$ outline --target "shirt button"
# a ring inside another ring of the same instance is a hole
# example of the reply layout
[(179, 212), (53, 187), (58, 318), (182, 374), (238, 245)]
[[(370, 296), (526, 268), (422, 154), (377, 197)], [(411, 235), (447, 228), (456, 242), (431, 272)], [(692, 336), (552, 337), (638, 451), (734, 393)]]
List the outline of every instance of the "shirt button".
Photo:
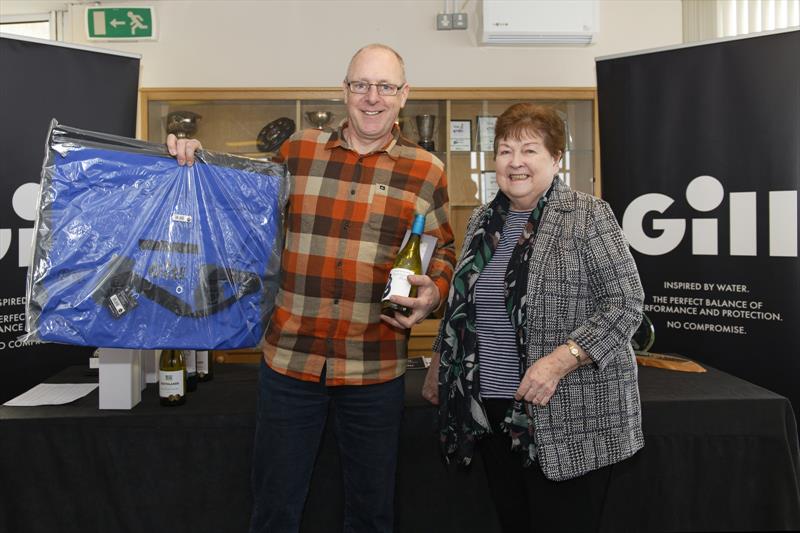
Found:
[(356, 193), (355, 189), (352, 189), (350, 192), (351, 195), (355, 195)]
[(340, 304), (339, 303), (339, 299), (334, 299), (333, 303), (336, 305)]

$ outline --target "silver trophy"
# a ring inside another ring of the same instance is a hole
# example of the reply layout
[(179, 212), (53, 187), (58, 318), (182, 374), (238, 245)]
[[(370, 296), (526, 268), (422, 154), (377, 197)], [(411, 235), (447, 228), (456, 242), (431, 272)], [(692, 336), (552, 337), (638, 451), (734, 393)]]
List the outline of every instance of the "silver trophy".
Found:
[(418, 145), (429, 151), (434, 151), (435, 147), (433, 137), (435, 126), (436, 116), (429, 114), (424, 114), (415, 116), (419, 138)]
[(197, 130), (197, 122), (202, 116), (191, 111), (174, 111), (167, 114), (166, 126), (167, 132), (174, 134), (179, 138), (185, 138), (194, 134)]
[(307, 111), (305, 115), (307, 119), (316, 129), (323, 130), (326, 125), (333, 119), (334, 114), (330, 111)]

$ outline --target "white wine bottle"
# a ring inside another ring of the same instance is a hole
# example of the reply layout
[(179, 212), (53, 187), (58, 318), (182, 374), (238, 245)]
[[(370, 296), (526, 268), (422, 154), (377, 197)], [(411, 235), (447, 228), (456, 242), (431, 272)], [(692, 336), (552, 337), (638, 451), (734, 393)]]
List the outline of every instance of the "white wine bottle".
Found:
[(196, 365), (198, 381), (203, 382), (209, 381), (213, 379), (213, 358), (208, 350), (198, 350), (196, 353)]
[(163, 406), (175, 406), (185, 404), (187, 390), (186, 389), (187, 382), (185, 361), (181, 350), (162, 350), (159, 365), (159, 390), (160, 404)]
[(183, 350), (183, 355), (187, 373), (187, 392), (193, 392), (197, 389), (198, 379), (196, 367), (196, 350)]
[(417, 275), (422, 274), (421, 247), (421, 235), (424, 230), (425, 214), (416, 214), (413, 220), (410, 237), (395, 259), (382, 298), (381, 312), (388, 316), (394, 316), (394, 313), (400, 313), (406, 316), (411, 315), (411, 309), (388, 300), (390, 296), (395, 295), (407, 297), (416, 297), (417, 288), (406, 280), (409, 275)]

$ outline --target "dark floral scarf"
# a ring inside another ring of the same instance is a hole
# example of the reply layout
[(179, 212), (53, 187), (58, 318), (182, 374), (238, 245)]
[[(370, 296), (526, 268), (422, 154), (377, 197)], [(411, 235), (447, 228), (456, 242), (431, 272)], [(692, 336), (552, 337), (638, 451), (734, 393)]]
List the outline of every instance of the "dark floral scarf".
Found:
[[(491, 431), (480, 394), (479, 361), (476, 325), (475, 286), (481, 272), (489, 262), (499, 242), (511, 203), (504, 193), (499, 192), (485, 210), (483, 223), (478, 227), (464, 252), (458, 269), (454, 274), (443, 321), (443, 332), (440, 346), (439, 407), (440, 442), (445, 457), (455, 456), (460, 463), (468, 466), (473, 455), (475, 440)], [(508, 311), (515, 333), (521, 379), (526, 369), (526, 305), (528, 272), (536, 231), (552, 186), (533, 210), (517, 242), (506, 271), (504, 287)], [(512, 439), (512, 448), (524, 453), (526, 466), (532, 463), (536, 456), (532, 420), (524, 402), (513, 400), (502, 426)]]

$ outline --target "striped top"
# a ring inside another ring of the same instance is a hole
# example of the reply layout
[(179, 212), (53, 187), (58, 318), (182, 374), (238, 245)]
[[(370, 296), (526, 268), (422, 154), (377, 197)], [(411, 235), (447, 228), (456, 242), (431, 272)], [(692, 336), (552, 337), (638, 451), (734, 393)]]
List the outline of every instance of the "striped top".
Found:
[(476, 323), (480, 362), (480, 390), (482, 398), (513, 398), (520, 382), (519, 371), (520, 362), (516, 346), (515, 333), (506, 306), (506, 298), (504, 292), (504, 280), (508, 264), (518, 239), (532, 211), (509, 211), (500, 240), (489, 262), (481, 272), (475, 287)]
[(341, 130), (330, 132), (311, 129), (298, 132), (282, 145), (278, 159), (286, 162), (292, 181), (285, 221), (286, 232), (281, 264), (281, 281), (263, 346), (265, 361), (275, 371), (304, 381), (318, 381), (325, 368), (327, 385), (359, 385), (384, 382), (402, 375), (406, 367), (408, 331), (395, 329), (380, 320), (381, 297), (395, 256), (416, 212), (426, 214), (425, 233), (435, 236), (438, 242), (427, 273), (438, 286), (442, 302), (446, 300), (454, 262), (453, 234), (447, 218), (448, 206), (447, 183), (442, 163), (434, 156), (401, 136), (396, 126), (393, 131), (393, 138), (383, 149), (362, 155), (351, 149), (342, 136)]

